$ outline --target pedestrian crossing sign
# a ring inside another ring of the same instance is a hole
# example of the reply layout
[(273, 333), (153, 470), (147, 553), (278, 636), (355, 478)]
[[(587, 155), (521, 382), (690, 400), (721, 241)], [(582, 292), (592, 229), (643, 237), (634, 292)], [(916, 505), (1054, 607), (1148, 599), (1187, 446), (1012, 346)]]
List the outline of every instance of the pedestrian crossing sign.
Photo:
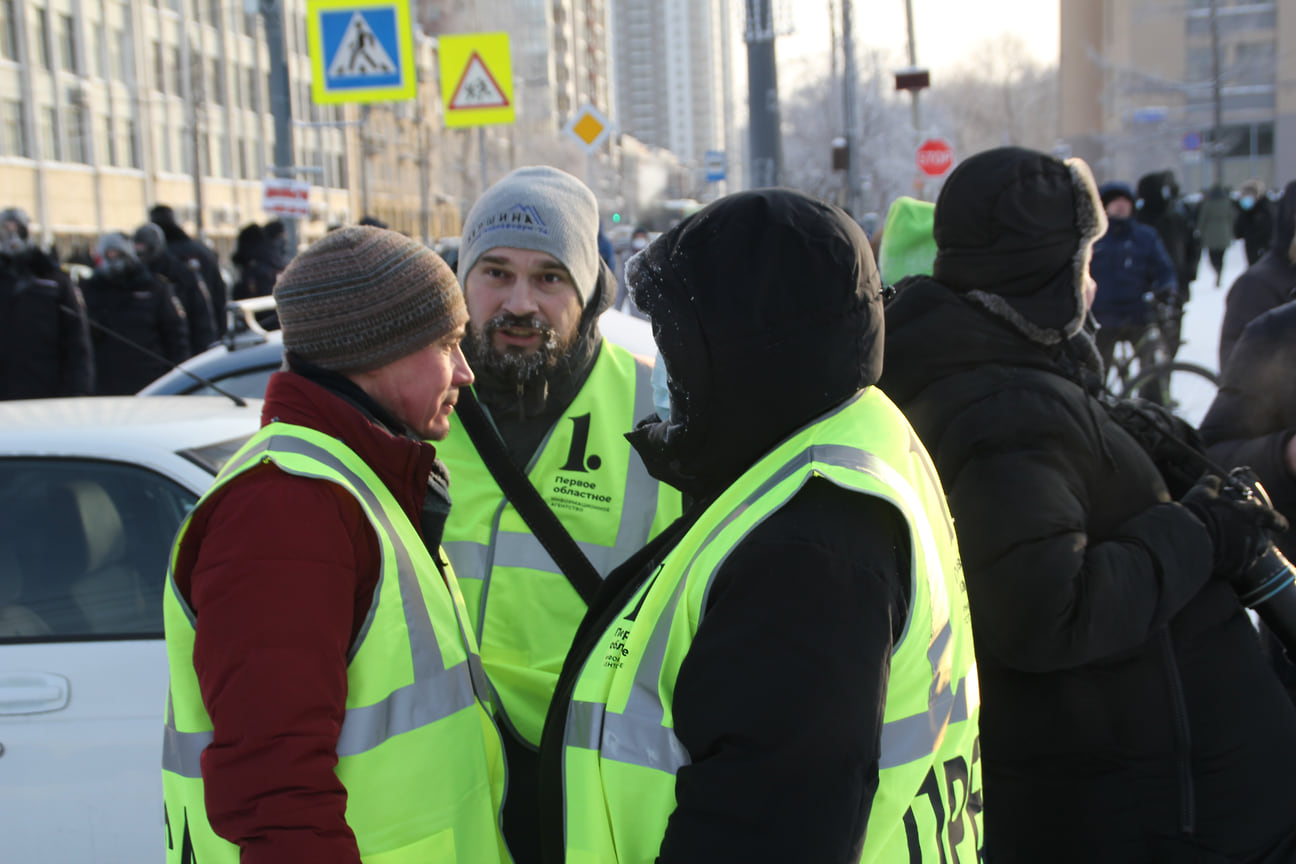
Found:
[(513, 123), (515, 118), (509, 36), (506, 32), (443, 35), (438, 38), (439, 67), (445, 127), (456, 128)]
[(312, 98), (316, 104), (409, 100), (416, 96), (413, 37), (409, 0), (307, 0), (308, 47), (312, 71)]

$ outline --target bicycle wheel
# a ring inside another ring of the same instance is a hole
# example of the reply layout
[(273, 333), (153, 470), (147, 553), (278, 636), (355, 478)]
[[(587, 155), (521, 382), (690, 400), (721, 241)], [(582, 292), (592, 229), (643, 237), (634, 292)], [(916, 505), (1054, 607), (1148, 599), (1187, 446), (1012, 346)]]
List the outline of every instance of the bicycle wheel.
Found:
[(1138, 371), (1127, 383), (1121, 395), (1127, 398), (1137, 396), (1157, 402), (1195, 426), (1199, 425), (1213, 401), (1218, 388), (1218, 375), (1205, 367), (1188, 362), (1175, 361), (1154, 365)]

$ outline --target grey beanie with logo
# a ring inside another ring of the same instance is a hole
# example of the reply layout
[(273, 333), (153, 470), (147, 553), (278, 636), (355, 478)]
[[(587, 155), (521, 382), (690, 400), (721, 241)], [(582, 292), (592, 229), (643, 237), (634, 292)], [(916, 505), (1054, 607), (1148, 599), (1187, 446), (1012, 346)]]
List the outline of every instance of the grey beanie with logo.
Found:
[(600, 270), (598, 247), (599, 215), (597, 201), (592, 191), (577, 178), (561, 170), (546, 166), (530, 166), (514, 170), (491, 187), (476, 201), (465, 220), (458, 261), (458, 273), (461, 283), (466, 283), (469, 272), (480, 257), (491, 249), (503, 247), (523, 249), (547, 253), (564, 265), (572, 277), (584, 307), (594, 295)]

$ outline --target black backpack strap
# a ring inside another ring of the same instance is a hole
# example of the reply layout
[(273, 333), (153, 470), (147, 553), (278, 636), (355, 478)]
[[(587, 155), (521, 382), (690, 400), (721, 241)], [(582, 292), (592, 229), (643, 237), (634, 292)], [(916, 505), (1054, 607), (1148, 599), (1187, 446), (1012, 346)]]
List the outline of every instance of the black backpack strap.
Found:
[(502, 491), (587, 606), (601, 586), (602, 578), (575, 541), (519, 467), (513, 462), (499, 433), (486, 415), (471, 388), (461, 388), (455, 411), (476, 450)]

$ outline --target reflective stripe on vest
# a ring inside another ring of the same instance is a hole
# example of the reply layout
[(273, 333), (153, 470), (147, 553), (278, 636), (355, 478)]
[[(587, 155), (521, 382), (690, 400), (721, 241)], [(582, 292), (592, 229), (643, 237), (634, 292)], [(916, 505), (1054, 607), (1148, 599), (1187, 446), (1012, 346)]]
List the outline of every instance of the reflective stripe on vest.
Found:
[[(547, 708), (571, 639), (586, 607), (550, 556), (507, 500), (457, 423), (446, 440), (438, 444), (438, 454), (451, 472), (453, 503), (442, 545), (454, 566), (481, 641), (480, 650), (504, 719), (526, 740), (538, 745)], [(601, 576), (642, 547), (682, 511), (679, 492), (654, 480), (623, 436), (637, 420), (652, 413), (651, 367), (605, 339), (589, 377), (560, 420), (548, 431), (526, 470), (530, 480)], [(543, 605), (546, 615), (534, 615), (536, 606)]]
[[(913, 544), (910, 615), (895, 647), (881, 739), (881, 780), (869, 824), (862, 861), (942, 860), (951, 846), (967, 855), (979, 845), (979, 781), (975, 741), (979, 699), (966, 604), (950, 517), (932, 464), (895, 407), (873, 388), (780, 445), (721, 496), (668, 555), (655, 576), (626, 604), (627, 614), (614, 623), (597, 650), (587, 658), (568, 707), (564, 734), (565, 830), (568, 862), (653, 860), (674, 806), (674, 775), (691, 759), (673, 731), (672, 697), (676, 675), (704, 614), (712, 581), (730, 552), (764, 519), (786, 503), (812, 477), (824, 477), (837, 485), (889, 500), (906, 518)], [(928, 803), (932, 797), (950, 812), (937, 815)], [(939, 789), (926, 778), (942, 766)], [(861, 440), (867, 449), (832, 442)], [(915, 815), (915, 802), (928, 805)], [(909, 636), (915, 626), (923, 638)]]
[[(371, 607), (348, 654), (348, 702), (336, 746), (339, 776), (348, 788), (347, 814), (366, 862), (424, 861), (457, 849), (493, 861), (509, 860), (497, 828), (504, 783), (501, 744), (488, 712), (489, 690), (452, 572), (446, 572), (444, 583), (414, 527), (381, 481), (343, 444), (312, 430), (276, 423), (264, 428), (228, 464), (194, 512), (220, 487), (259, 462), (268, 461), (284, 472), (333, 482), (358, 498), (371, 522), (382, 547), (382, 564)], [(190, 701), (188, 731), (182, 731), (176, 717), (175, 690), (179, 682), (187, 700), (198, 699), (194, 670), (177, 667), (192, 651), (194, 615), (179, 595), (172, 572), (169, 576), (167, 625), (172, 684), (168, 697), (163, 762), (169, 832), (183, 810), (184, 830), (193, 848), (219, 859), (237, 860), (237, 850), (213, 835), (201, 810), (201, 753), (212, 740), (211, 722), (201, 704)], [(432, 818), (392, 803), (427, 791), (402, 782), (398, 774), (419, 771), (446, 775), (437, 782), (451, 788), (448, 807), (429, 806)], [(372, 627), (382, 605), (387, 621), (378, 654), (367, 660)], [(399, 597), (402, 630), (393, 632), (389, 605)], [(187, 518), (173, 549), (173, 569), (189, 522)], [(448, 634), (438, 640), (431, 603)], [(396, 681), (406, 663), (411, 680), (401, 686)], [(393, 825), (382, 824), (383, 812), (392, 813)], [(453, 650), (454, 662), (446, 663), (446, 650)], [(403, 768), (387, 770), (393, 759)]]

